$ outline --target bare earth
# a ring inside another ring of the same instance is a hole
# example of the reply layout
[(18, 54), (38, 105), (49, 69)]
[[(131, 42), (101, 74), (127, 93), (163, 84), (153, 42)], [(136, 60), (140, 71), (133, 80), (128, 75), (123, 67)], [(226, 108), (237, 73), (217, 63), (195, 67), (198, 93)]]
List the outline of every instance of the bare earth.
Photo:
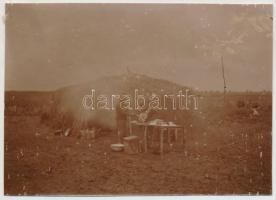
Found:
[(109, 145), (117, 141), (115, 132), (102, 133), (101, 137), (89, 140), (80, 138), (74, 133), (68, 137), (62, 136), (55, 136), (52, 129), (40, 123), (40, 116), (5, 116), (5, 170), (4, 174), (5, 180), (5, 195), (28, 195), (83, 194), (89, 195), (110, 194), (182, 194), (186, 195), (193, 194), (243, 194), (248, 195), (271, 194), (271, 126), (269, 121), (261, 122), (257, 119), (254, 123), (250, 122), (233, 122), (227, 121), (218, 123), (208, 119), (202, 114), (197, 124), (188, 128), (185, 147), (176, 144), (172, 151), (167, 152), (162, 160), (159, 154), (150, 152), (146, 154), (130, 155), (123, 152), (112, 152)]

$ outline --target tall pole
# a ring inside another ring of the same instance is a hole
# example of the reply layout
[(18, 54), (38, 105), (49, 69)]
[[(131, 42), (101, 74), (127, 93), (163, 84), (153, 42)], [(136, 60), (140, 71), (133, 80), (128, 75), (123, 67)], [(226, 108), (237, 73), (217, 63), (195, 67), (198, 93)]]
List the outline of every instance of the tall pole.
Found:
[(224, 85), (224, 102), (225, 104), (226, 96), (225, 98), (226, 94), (226, 81), (224, 71), (224, 69), (223, 56), (221, 56), (221, 59), (222, 73)]

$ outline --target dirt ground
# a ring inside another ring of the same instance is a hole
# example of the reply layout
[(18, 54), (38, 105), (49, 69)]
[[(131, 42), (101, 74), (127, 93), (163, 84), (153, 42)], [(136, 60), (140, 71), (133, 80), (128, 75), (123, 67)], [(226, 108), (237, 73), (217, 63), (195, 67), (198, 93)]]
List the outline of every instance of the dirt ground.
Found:
[(207, 116), (202, 115), (196, 125), (191, 125), (187, 131), (185, 148), (177, 143), (171, 151), (167, 151), (162, 160), (160, 155), (152, 152), (130, 155), (123, 152), (112, 152), (109, 145), (117, 141), (115, 132), (107, 132), (95, 139), (83, 139), (74, 134), (67, 137), (54, 135), (54, 130), (40, 123), (40, 116), (5, 116), (5, 156), (4, 189), (6, 195), (39, 195), (82, 194), (86, 195), (129, 194), (182, 194), (186, 195), (197, 194), (210, 194), (214, 195), (237, 194), (254, 195), (271, 194), (272, 190), (271, 169), (271, 148), (272, 139), (270, 122), (264, 122), (257, 119), (255, 123), (230, 121), (223, 121), (219, 123), (206, 119)]

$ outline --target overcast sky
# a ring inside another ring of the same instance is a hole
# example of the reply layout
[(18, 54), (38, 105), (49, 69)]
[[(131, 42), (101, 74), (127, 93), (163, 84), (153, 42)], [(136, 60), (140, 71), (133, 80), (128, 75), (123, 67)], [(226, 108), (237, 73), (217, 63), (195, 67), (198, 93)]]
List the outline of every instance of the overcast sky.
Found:
[(272, 90), (272, 6), (268, 5), (249, 6), (241, 5), (148, 5), (83, 4), (37, 5), (12, 5), (6, 6), (6, 64), (5, 73), (6, 77), (5, 86), (6, 90), (53, 90), (65, 86), (93, 80), (102, 76), (126, 73), (127, 67), (134, 72), (165, 79), (201, 90), (223, 90), (223, 83), (221, 72), (221, 54), (223, 56), (228, 89), (233, 91), (254, 90)]

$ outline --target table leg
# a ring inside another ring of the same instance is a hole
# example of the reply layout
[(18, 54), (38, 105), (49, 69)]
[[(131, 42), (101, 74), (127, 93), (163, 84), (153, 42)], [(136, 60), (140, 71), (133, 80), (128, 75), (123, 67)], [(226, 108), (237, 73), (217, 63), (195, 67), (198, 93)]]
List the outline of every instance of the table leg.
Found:
[(175, 137), (175, 142), (177, 142), (178, 138), (178, 130), (179, 129), (175, 128), (175, 133), (174, 131)]
[(145, 126), (144, 135), (144, 146), (145, 154), (147, 151), (147, 128), (149, 127)]
[(183, 130), (182, 133), (183, 134), (182, 139), (182, 144), (184, 147), (185, 149), (185, 132), (186, 134), (185, 128), (181, 129)]
[(164, 146), (163, 141), (164, 137), (163, 139), (164, 135), (163, 137), (164, 130), (162, 128), (160, 131), (160, 154), (163, 159), (163, 150), (164, 147), (163, 144)]
[(156, 129), (155, 129), (153, 126), (152, 131), (150, 135), (150, 147), (154, 146), (153, 145), (153, 141), (155, 134)]
[(132, 130), (132, 123), (130, 121), (129, 126), (129, 131), (131, 137), (133, 135)]
[(170, 129), (169, 128), (167, 129), (168, 133), (168, 142), (170, 146), (171, 144), (171, 140), (170, 133)]

